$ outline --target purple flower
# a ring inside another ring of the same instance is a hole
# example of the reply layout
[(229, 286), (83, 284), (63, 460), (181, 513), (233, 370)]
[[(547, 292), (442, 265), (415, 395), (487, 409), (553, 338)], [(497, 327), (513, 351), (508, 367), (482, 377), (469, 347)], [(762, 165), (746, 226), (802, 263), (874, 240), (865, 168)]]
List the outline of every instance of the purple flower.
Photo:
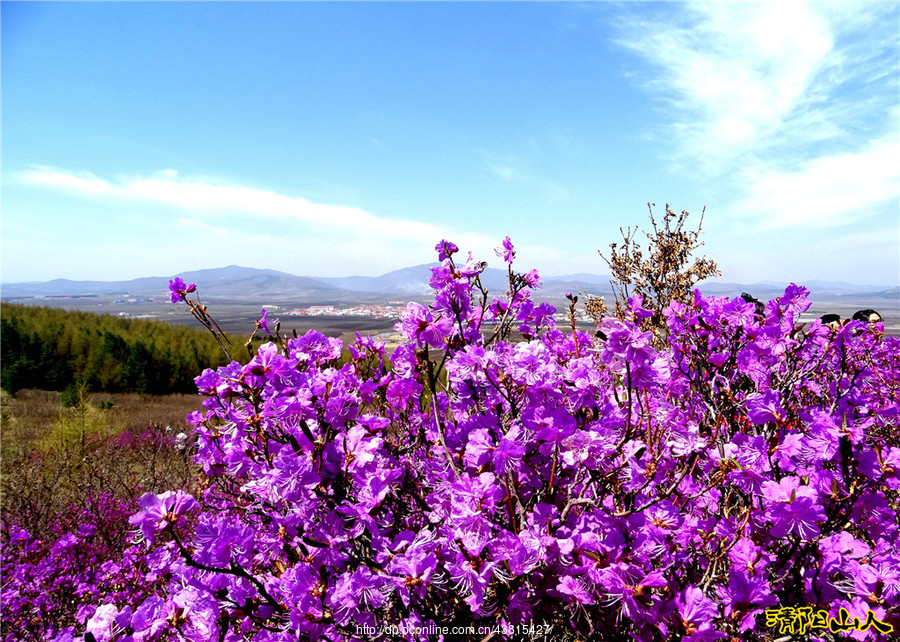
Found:
[[(693, 586), (689, 586), (676, 596), (675, 603), (683, 628), (690, 640), (696, 635), (696, 639), (705, 639), (704, 633), (712, 631), (712, 619), (718, 616), (718, 610), (714, 602), (705, 596), (700, 588)], [(717, 637), (725, 637), (723, 633)]]
[(652, 311), (642, 307), (643, 303), (643, 297), (640, 295), (634, 295), (633, 297), (629, 297), (627, 301), (631, 315), (635, 323), (639, 323), (643, 320), (652, 316)]
[(785, 314), (789, 315), (792, 319), (809, 308), (811, 303), (807, 298), (810, 292), (807, 288), (792, 283), (787, 286), (784, 295), (778, 298), (779, 305), (783, 307)]
[(611, 605), (616, 604), (620, 613), (630, 619), (635, 619), (642, 607), (638, 600), (646, 598), (651, 588), (660, 588), (667, 585), (662, 573), (655, 571), (645, 575), (640, 580), (635, 582), (625, 577), (621, 567), (613, 567), (601, 570), (597, 575), (605, 595), (606, 604)]
[(257, 327), (270, 334), (272, 333), (272, 330), (269, 328), (267, 320), (267, 309), (261, 309), (261, 318), (257, 322)]
[[(514, 432), (512, 429), (507, 435), (503, 437), (493, 454), (492, 460), (494, 468), (499, 474), (505, 474), (514, 468), (515, 463), (525, 455), (526, 449), (524, 445), (514, 441)], [(517, 435), (519, 431), (514, 429)]]
[(387, 582), (386, 578), (375, 575), (368, 567), (361, 566), (352, 573), (344, 573), (337, 582), (333, 591), (329, 593), (329, 601), (339, 616), (339, 622), (346, 625), (360, 609), (368, 609), (377, 610), (387, 599), (383, 588)]
[(650, 507), (646, 510), (645, 514), (650, 525), (656, 528), (664, 530), (672, 530), (678, 527), (682, 521), (682, 519), (676, 506), (670, 500), (665, 500)]
[[(233, 363), (197, 377), (205, 411), (191, 416), (198, 468), (205, 472), (202, 513), (188, 525), (186, 513), (201, 507), (183, 492), (143, 496), (131, 521), (154, 546), (133, 546), (133, 557), (110, 559), (94, 552), (106, 531), (79, 517), (44, 542), (0, 523), (0, 537), (19, 564), (2, 563), (4, 626), (15, 632), (56, 612), (111, 639), (131, 635), (136, 642), (173, 634), (189, 639), (338, 639), (353, 627), (477, 620), (493, 629), (550, 617), (572, 622), (572, 634), (589, 639), (611, 631), (638, 639), (711, 640), (761, 627), (757, 616), (786, 589), (773, 580), (795, 567), (800, 602), (879, 608), (879, 618), (900, 598), (900, 537), (891, 493), (900, 487), (900, 450), (892, 439), (897, 416), (898, 340), (866, 332), (795, 332), (793, 321), (806, 304), (804, 291), (793, 286), (760, 317), (748, 303), (694, 294), (690, 301), (670, 304), (665, 348), (639, 323), (649, 313), (635, 296), (626, 319), (604, 319), (602, 341), (577, 332), (580, 357), (574, 356), (572, 333), (554, 329), (552, 307), (530, 300), (537, 272), (513, 276), (513, 291), (492, 301), (476, 283), (485, 263), (454, 264), (456, 245), (444, 240), (435, 247), (443, 264), (432, 270), (433, 304), (411, 304), (395, 327), (403, 335), (390, 357), (374, 341), (359, 338), (349, 361), (340, 360), (342, 343), (313, 331), (282, 345), (264, 344), (246, 365)], [(172, 280), (173, 299), (184, 300), (194, 286)], [(507, 237), (497, 254), (511, 264), (516, 251)], [(136, 573), (152, 597), (128, 591)], [(49, 640), (66, 632), (43, 628), (32, 637)], [(62, 613), (57, 595), (74, 596), (70, 613)], [(82, 555), (89, 572), (72, 571), (69, 562)], [(429, 634), (397, 633), (388, 637), (424, 640)], [(523, 334), (512, 342), (504, 332), (517, 326)], [(257, 328), (270, 332), (265, 308)]]
[(884, 482), (887, 487), (895, 491), (900, 490), (900, 448), (896, 447), (890, 447), (882, 454), (881, 468), (884, 478)]
[(141, 509), (138, 513), (129, 518), (130, 523), (140, 527), (144, 537), (148, 542), (152, 542), (156, 533), (165, 528), (167, 524), (176, 522), (180, 516), (198, 506), (196, 500), (188, 494), (180, 490), (178, 491), (168, 491), (160, 495), (146, 493), (139, 499), (138, 504)]
[(119, 611), (115, 605), (110, 604), (106, 604), (97, 608), (94, 614), (88, 621), (86, 625), (86, 631), (91, 633), (98, 642), (106, 642), (122, 629), (115, 625)]
[(456, 587), (470, 594), (464, 599), (474, 613), (483, 613), (485, 593), (493, 574), (494, 569), (498, 563), (497, 561), (484, 562), (478, 557), (472, 558), (459, 553), (446, 563), (446, 567), (449, 575)]
[(146, 632), (146, 636), (151, 638), (155, 636), (160, 630), (166, 626), (166, 619), (167, 615), (165, 603), (162, 598), (157, 595), (153, 595), (148, 598), (135, 610), (131, 620), (131, 625), (136, 634)]
[(391, 407), (399, 411), (405, 410), (410, 402), (418, 399), (423, 387), (421, 383), (412, 378), (404, 377), (395, 377), (388, 385), (386, 391), (386, 398)]
[(476, 429), (469, 433), (465, 454), (465, 460), (467, 464), (476, 468), (484, 465), (492, 459), (492, 454), (496, 447), (490, 434), (490, 431), (486, 429)]
[[(576, 423), (574, 419), (565, 409), (559, 408), (554, 408), (543, 413), (541, 417), (536, 418), (535, 423), (531, 426), (535, 433), (535, 437), (538, 441), (547, 443), (558, 447), (564, 439), (572, 435), (575, 431), (576, 427)], [(549, 452), (549, 448), (542, 447), (542, 452), (546, 451)]]
[(436, 317), (431, 310), (418, 303), (410, 302), (401, 316), (400, 322), (395, 325), (395, 329), (403, 334), (418, 346), (427, 344), (440, 349), (446, 345), (446, 339), (453, 333), (453, 322), (450, 318), (440, 315)]
[(769, 565), (771, 555), (755, 544), (752, 540), (745, 538), (740, 538), (729, 552), (728, 557), (736, 567), (742, 569), (748, 574), (762, 574)]
[(351, 471), (355, 471), (364, 468), (375, 460), (377, 454), (382, 445), (383, 441), (380, 437), (370, 437), (367, 430), (360, 425), (356, 425), (349, 429), (345, 434), (342, 440), (339, 440), (339, 451), (343, 456), (345, 468)]
[(857, 539), (850, 533), (845, 530), (822, 538), (819, 542), (819, 550), (822, 557), (821, 567), (826, 570), (832, 570), (841, 566), (847, 561), (860, 558), (870, 553), (871, 549), (866, 543)]
[(753, 393), (748, 395), (746, 404), (748, 419), (755, 424), (762, 424), (772, 421), (778, 421), (784, 418), (784, 410), (780, 403), (778, 393), (772, 390), (768, 390), (764, 393)]
[(533, 619), (532, 612), (532, 606), (533, 598), (529, 589), (521, 588), (510, 598), (506, 609), (512, 624), (527, 623)]
[(280, 586), (285, 596), (295, 606), (292, 610), (292, 617), (295, 621), (294, 625), (298, 627), (302, 626), (302, 621), (310, 616), (318, 618), (323, 616), (323, 605), (321, 597), (324, 593), (324, 588), (317, 573), (313, 572), (308, 564), (300, 563), (288, 569), (280, 579)]
[(438, 260), (443, 261), (451, 256), (460, 249), (453, 243), (446, 240), (440, 240), (435, 247), (435, 249), (438, 253)]
[(499, 248), (494, 251), (498, 256), (503, 258), (506, 263), (511, 265), (513, 263), (515, 256), (515, 249), (508, 235), (502, 242), (502, 250)]
[(487, 263), (485, 262), (479, 262), (475, 260), (470, 252), (466, 261), (463, 265), (459, 266), (458, 269), (460, 276), (472, 278), (480, 274), (485, 270)]
[(557, 586), (557, 590), (566, 595), (579, 604), (594, 604), (594, 600), (589, 590), (584, 585), (582, 581), (566, 574)]
[(185, 285), (184, 281), (179, 277), (176, 277), (169, 282), (169, 289), (171, 293), (171, 302), (174, 303), (185, 300), (187, 294), (196, 291), (196, 284), (192, 283)]
[(800, 479), (795, 476), (787, 476), (779, 482), (767, 481), (762, 484), (762, 494), (769, 502), (768, 515), (773, 522), (770, 533), (773, 538), (779, 539), (794, 531), (803, 539), (809, 539), (819, 534), (820, 530), (817, 524), (826, 521), (825, 511), (818, 502), (820, 497), (813, 487), (800, 485)]
[(743, 569), (731, 570), (729, 584), (727, 588), (720, 589), (720, 599), (725, 603), (724, 616), (733, 620), (738, 620), (739, 624), (738, 630), (742, 632), (755, 627), (757, 617), (764, 609), (778, 604), (778, 600), (771, 593), (768, 583), (761, 576), (748, 576)]
[(391, 578), (396, 585), (405, 605), (409, 606), (410, 592), (422, 598), (438, 566), (438, 561), (434, 553), (426, 553), (423, 547), (413, 547), (403, 556), (396, 556), (392, 562), (393, 577)]
[(294, 370), (292, 362), (282, 356), (277, 346), (273, 342), (268, 342), (259, 346), (256, 354), (251, 361), (246, 364), (242, 369), (242, 373), (246, 375), (264, 376), (269, 379), (277, 377), (288, 377)]

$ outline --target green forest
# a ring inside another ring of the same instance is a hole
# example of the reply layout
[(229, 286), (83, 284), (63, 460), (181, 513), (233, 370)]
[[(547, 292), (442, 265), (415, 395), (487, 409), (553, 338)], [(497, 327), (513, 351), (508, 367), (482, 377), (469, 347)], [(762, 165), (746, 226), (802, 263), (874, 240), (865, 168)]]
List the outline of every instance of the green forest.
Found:
[[(172, 326), (161, 321), (141, 320), (44, 307), (3, 304), (0, 310), (0, 340), (2, 344), (2, 369), (0, 373), (0, 386), (9, 393), (25, 388), (63, 391), (76, 385), (92, 392), (125, 392), (159, 394), (197, 392), (193, 380), (204, 368), (222, 366), (228, 361), (213, 336), (200, 329)], [(236, 349), (243, 342), (235, 341), (232, 355), (246, 354), (246, 350)]]

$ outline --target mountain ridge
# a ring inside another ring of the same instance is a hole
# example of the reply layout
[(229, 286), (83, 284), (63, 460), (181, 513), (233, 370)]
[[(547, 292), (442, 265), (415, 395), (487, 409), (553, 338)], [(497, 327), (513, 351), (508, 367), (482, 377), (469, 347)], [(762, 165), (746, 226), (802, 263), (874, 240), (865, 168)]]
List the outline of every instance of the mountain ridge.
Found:
[[(379, 296), (426, 296), (429, 291), (428, 282), (434, 262), (394, 270), (379, 276), (320, 277), (295, 275), (282, 271), (233, 265), (188, 271), (170, 277), (151, 276), (119, 281), (75, 280), (60, 278), (51, 280), (0, 284), (0, 295), (4, 299), (29, 298), (103, 296), (142, 297), (164, 296), (168, 291), (168, 281), (176, 276), (196, 284), (205, 298), (239, 297), (256, 298), (286, 297), (312, 300), (346, 295)], [(541, 278), (545, 295), (562, 297), (566, 291), (574, 292), (587, 291), (596, 295), (612, 294), (608, 275), (579, 273)], [(802, 284), (814, 294), (836, 296), (864, 294), (887, 298), (900, 298), (900, 288), (821, 280), (811, 280)], [(782, 293), (786, 285), (768, 281), (745, 284), (732, 282), (708, 281), (697, 285), (706, 294), (736, 296), (745, 291), (759, 298)], [(506, 270), (487, 268), (482, 276), (482, 282), (490, 292), (504, 291), (508, 282)]]

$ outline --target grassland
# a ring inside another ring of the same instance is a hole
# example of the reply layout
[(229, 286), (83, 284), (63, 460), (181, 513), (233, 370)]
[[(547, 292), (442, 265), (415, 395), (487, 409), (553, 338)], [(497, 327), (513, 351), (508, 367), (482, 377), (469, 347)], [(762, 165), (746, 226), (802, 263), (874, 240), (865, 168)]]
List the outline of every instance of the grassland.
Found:
[(43, 533), (57, 514), (85, 502), (86, 491), (101, 489), (123, 499), (134, 501), (141, 493), (193, 487), (198, 476), (189, 448), (179, 450), (175, 438), (180, 431), (191, 432), (185, 418), (188, 413), (201, 408), (199, 396), (176, 394), (163, 396), (101, 393), (84, 395), (73, 407), (65, 407), (59, 392), (20, 390), (14, 396), (3, 392), (0, 401), (0, 443), (2, 466), (0, 502), (4, 519), (12, 519), (33, 533)]

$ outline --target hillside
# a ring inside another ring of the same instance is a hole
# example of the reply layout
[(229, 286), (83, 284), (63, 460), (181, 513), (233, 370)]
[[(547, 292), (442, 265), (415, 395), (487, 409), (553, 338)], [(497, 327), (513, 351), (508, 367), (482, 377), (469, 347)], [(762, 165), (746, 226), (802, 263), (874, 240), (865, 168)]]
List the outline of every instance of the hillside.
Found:
[[(159, 321), (126, 319), (105, 315), (43, 307), (4, 304), (0, 310), (0, 338), (3, 350), (3, 366), (0, 372), (0, 386), (11, 393), (23, 388), (61, 390), (74, 385), (82, 385), (91, 391), (167, 394), (174, 392), (191, 393), (197, 391), (192, 379), (205, 368), (221, 366), (228, 361), (212, 336), (200, 329), (175, 326)], [(239, 356), (246, 353), (234, 345), (231, 353)]]

